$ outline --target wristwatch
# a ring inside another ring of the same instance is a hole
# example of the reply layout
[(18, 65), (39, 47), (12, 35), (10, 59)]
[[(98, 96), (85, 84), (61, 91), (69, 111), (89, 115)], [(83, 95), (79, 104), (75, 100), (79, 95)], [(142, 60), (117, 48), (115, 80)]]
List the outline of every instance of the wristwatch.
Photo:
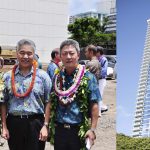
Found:
[(91, 131), (95, 133), (95, 130), (97, 129), (93, 128), (90, 128)]
[(95, 137), (96, 140), (96, 136), (95, 132), (96, 128), (90, 128), (90, 131), (92, 131)]
[(44, 127), (45, 125), (48, 129), (49, 125), (48, 122), (44, 122)]

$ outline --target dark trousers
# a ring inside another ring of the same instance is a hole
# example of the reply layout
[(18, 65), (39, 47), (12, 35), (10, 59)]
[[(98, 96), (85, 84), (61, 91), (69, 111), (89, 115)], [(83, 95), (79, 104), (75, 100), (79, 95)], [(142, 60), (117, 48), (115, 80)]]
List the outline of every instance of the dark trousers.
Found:
[(8, 116), (7, 119), (7, 126), (9, 131), (10, 137), (8, 141), (8, 143), (10, 150), (44, 150), (45, 146), (45, 142), (39, 140), (39, 134), (41, 129), (43, 125), (44, 119), (44, 117), (22, 118), (10, 116)]
[(54, 150), (80, 150), (81, 146), (81, 144), (80, 139), (78, 135), (79, 127), (73, 127), (69, 129), (62, 127), (64, 126), (56, 125), (55, 131), (54, 142)]

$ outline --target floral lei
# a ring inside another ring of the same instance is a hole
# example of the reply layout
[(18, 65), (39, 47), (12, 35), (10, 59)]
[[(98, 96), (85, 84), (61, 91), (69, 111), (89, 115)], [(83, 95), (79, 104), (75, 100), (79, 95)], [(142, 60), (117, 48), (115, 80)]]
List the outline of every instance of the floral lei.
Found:
[(36, 71), (37, 63), (34, 59), (33, 64), (33, 74), (31, 83), (29, 87), (25, 93), (21, 94), (17, 93), (15, 85), (15, 73), (16, 69), (18, 66), (19, 65), (14, 65), (13, 70), (12, 68), (12, 73), (11, 80), (12, 90), (15, 96), (21, 98), (23, 98), (29, 95), (33, 88), (36, 75)]
[[(56, 94), (59, 98), (59, 101), (63, 104), (65, 105), (72, 102), (72, 100), (73, 102), (76, 96), (76, 92), (79, 86), (80, 86), (81, 80), (84, 75), (85, 71), (85, 66), (78, 65), (77, 69), (79, 69), (77, 74), (78, 75), (74, 76), (73, 82), (74, 81), (73, 85), (67, 90), (63, 87), (62, 87), (64, 84), (65, 80), (64, 78), (66, 77), (62, 76), (62, 80), (59, 74), (56, 74), (55, 76), (54, 85), (54, 89)], [(58, 82), (58, 78), (60, 79), (59, 83), (56, 82)], [(63, 67), (63, 71), (64, 73), (64, 69)]]
[[(49, 128), (50, 126), (50, 135), (51, 133), (50, 142), (52, 144), (54, 144), (55, 125), (56, 111), (56, 110), (58, 102), (58, 98), (60, 103), (61, 101), (64, 104), (60, 98), (61, 97), (60, 94), (64, 93), (67, 94), (63, 96), (69, 95), (67, 96), (72, 95), (72, 93), (76, 91), (70, 89), (74, 89), (77, 90), (77, 96), (73, 99), (76, 100), (79, 105), (80, 111), (83, 115), (83, 119), (79, 126), (80, 128), (78, 134), (79, 136), (84, 150), (85, 142), (85, 134), (89, 128), (89, 118), (88, 120), (89, 110), (88, 112), (89, 104), (88, 99), (90, 91), (89, 92), (88, 86), (88, 82), (89, 78), (85, 76), (86, 71), (84, 67), (84, 72), (82, 75), (82, 69), (80, 64), (79, 69), (76, 79), (77, 79), (76, 83), (73, 84), (67, 91), (68, 92), (63, 92), (61, 93), (61, 89), (58, 94), (57, 91), (58, 93), (58, 89), (55, 89), (57, 87), (54, 87), (54, 88), (55, 90), (51, 93), (51, 118)], [(56, 72), (56, 79), (54, 80), (57, 80), (57, 77), (59, 73), (58, 69)], [(72, 102), (73, 101), (65, 100), (68, 101), (67, 104)], [(74, 85), (79, 84), (77, 88), (74, 88), (77, 86)], [(70, 94), (69, 92), (70, 91)]]

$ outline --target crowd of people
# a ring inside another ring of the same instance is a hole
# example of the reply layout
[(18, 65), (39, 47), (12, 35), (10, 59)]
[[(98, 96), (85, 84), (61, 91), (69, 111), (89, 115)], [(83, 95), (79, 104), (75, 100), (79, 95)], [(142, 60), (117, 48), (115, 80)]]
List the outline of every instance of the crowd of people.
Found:
[[(2, 137), (8, 141), (9, 150), (45, 150), (45, 143), (50, 135), (50, 141), (54, 146), (54, 150), (72, 150), (89, 149), (93, 145), (96, 138), (95, 132), (98, 120), (101, 116), (101, 113), (108, 110), (108, 107), (102, 101), (103, 92), (106, 85), (107, 67), (108, 62), (104, 55), (103, 48), (99, 46), (89, 45), (85, 48), (85, 57), (90, 60), (85, 65), (79, 64), (80, 50), (79, 44), (76, 40), (68, 39), (61, 43), (59, 48), (54, 49), (51, 53), (51, 61), (47, 68), (47, 72), (43, 70), (38, 58), (40, 58), (36, 54), (36, 46), (33, 41), (26, 39), (22, 39), (17, 44), (17, 48), (16, 52), (17, 56), (17, 62), (10, 71), (0, 75), (0, 104), (2, 127)], [(3, 65), (3, 59), (0, 57), (0, 69)]]

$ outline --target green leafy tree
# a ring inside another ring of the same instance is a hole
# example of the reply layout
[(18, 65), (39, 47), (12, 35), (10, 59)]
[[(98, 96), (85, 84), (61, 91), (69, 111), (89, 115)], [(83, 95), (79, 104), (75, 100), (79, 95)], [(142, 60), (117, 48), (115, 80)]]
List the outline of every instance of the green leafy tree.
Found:
[(88, 42), (88, 44), (92, 42), (91, 41), (94, 37), (95, 33), (99, 32), (100, 30), (100, 24), (98, 19), (92, 18), (79, 18), (78, 20), (77, 18), (73, 24), (69, 24), (68, 27), (68, 31), (70, 32), (71, 36), (70, 38), (72, 38), (78, 41), (82, 47), (85, 47), (87, 44)]
[(104, 27), (107, 23), (108, 21), (106, 17), (104, 20), (103, 25), (101, 25), (101, 24), (97, 18), (93, 18), (89, 17), (91, 18), (80, 18), (76, 19), (74, 23), (68, 25), (68, 30), (70, 34), (70, 38), (74, 39), (78, 41), (81, 47), (85, 47), (90, 44), (99, 45), (104, 46), (102, 47), (107, 48), (111, 47), (113, 49), (117, 48), (116, 47), (116, 34), (114, 33), (109, 34), (105, 33), (105, 27)]
[(127, 136), (123, 134), (117, 134), (117, 148), (115, 149), (120, 150), (150, 150), (150, 138), (135, 138), (128, 136)]

